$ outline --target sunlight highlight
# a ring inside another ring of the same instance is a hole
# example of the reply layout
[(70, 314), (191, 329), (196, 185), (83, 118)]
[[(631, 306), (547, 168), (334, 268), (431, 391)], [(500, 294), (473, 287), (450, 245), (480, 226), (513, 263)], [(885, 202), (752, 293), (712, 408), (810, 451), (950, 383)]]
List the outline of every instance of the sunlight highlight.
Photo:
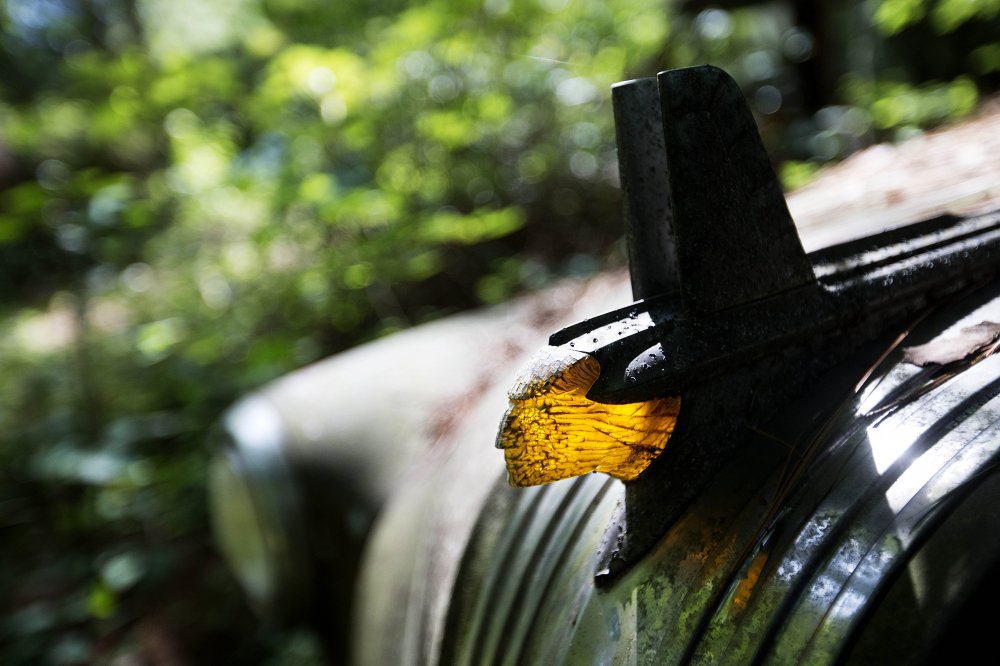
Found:
[(585, 395), (600, 374), (600, 364), (592, 357), (583, 353), (548, 346), (541, 349), (522, 371), (509, 394), (511, 404), (502, 422), (496, 446), (504, 451), (509, 483), (516, 487), (538, 485), (597, 471), (628, 482), (634, 479), (661, 453), (675, 426), (680, 406), (680, 398), (669, 397), (643, 402), (623, 404), (604, 404), (589, 400)]

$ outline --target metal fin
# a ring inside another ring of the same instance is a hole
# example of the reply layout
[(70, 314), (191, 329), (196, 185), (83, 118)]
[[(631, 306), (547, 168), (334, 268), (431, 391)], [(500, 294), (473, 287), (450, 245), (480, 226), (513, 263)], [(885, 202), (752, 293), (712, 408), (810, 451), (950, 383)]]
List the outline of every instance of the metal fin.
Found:
[(619, 170), (622, 188), (630, 273), (633, 296), (636, 300), (657, 296), (679, 297), (680, 289), (669, 196), (667, 157), (664, 142), (664, 133), (660, 115), (660, 94), (656, 78), (650, 77), (618, 83), (611, 87), (618, 149)]
[(780, 186), (772, 168), (748, 106), (736, 82), (722, 70), (708, 65), (662, 72), (658, 76), (669, 178), (670, 206), (684, 313), (695, 317), (759, 299), (815, 281), (812, 267), (803, 249)]

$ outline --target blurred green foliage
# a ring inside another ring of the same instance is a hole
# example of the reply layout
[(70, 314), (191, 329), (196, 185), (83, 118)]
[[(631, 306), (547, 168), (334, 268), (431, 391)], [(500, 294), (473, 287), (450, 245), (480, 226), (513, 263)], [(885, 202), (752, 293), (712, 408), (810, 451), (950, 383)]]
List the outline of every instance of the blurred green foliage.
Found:
[[(319, 658), (314, 642), (258, 627), (211, 546), (204, 503), (205, 431), (233, 398), (289, 370), (373, 337), (621, 260), (619, 200), (608, 85), (657, 70), (708, 61), (727, 68), (744, 84), (787, 185), (803, 184), (823, 165), (877, 139), (900, 137), (971, 112), (983, 93), (997, 89), (1000, 60), (997, 0), (872, 0), (842, 3), (811, 25), (802, 22), (804, 2), (725, 10), (698, 3), (609, 0), (513, 0), (334, 3), (316, 0), (0, 0), (0, 509), (0, 662), (13, 664), (114, 662), (134, 657), (161, 663), (311, 663)], [(819, 63), (826, 74), (819, 97), (809, 92), (809, 65)]]

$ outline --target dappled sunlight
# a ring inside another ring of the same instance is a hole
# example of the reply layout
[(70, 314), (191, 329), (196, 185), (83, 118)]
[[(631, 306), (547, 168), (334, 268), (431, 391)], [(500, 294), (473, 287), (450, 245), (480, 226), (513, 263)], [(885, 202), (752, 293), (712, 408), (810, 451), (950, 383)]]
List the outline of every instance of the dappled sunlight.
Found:
[[(241, 395), (291, 371), (366, 341), (461, 310), (505, 301), (520, 293), (624, 264), (619, 181), (609, 86), (671, 67), (710, 62), (730, 70), (744, 88), (787, 187), (803, 185), (824, 165), (876, 140), (908, 136), (975, 110), (997, 69), (996, 41), (968, 43), (969, 60), (940, 70), (887, 68), (869, 58), (872, 43), (907, 59), (907, 45), (890, 40), (925, 21), (947, 47), (963, 25), (994, 26), (997, 19), (973, 3), (941, 0), (920, 17), (909, 3), (883, 0), (825, 17), (830, 32), (819, 35), (782, 2), (759, 7), (681, 9), (655, 0), (511, 0), (350, 3), (315, 0), (0, 0), (0, 378), (0, 416), (6, 437), (0, 449), (0, 525), (10, 528), (0, 566), (14, 613), (0, 619), (26, 663), (149, 660), (153, 644), (180, 663), (194, 659), (251, 663), (296, 657), (297, 639), (256, 630), (248, 608), (209, 544), (204, 492), (209, 433), (220, 412)], [(648, 402), (638, 414), (584, 404), (617, 417), (626, 431), (637, 418), (653, 422), (660, 435), (606, 464), (630, 479), (662, 448), (677, 416), (675, 400)], [(905, 437), (884, 438), (876, 426), (870, 434), (877, 466), (905, 454)], [(836, 75), (811, 86), (819, 59)], [(483, 362), (497, 362), (507, 350), (483, 349)], [(316, 645), (306, 645), (306, 659), (318, 660)]]

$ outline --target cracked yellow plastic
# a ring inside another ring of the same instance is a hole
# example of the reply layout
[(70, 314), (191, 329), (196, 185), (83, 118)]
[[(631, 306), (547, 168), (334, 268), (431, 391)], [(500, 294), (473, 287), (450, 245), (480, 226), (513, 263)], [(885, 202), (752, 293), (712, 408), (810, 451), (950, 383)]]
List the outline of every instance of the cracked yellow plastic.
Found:
[(586, 354), (548, 345), (538, 352), (523, 370), (509, 392), (510, 406), (502, 421), (495, 445), (504, 451), (510, 485), (517, 487), (533, 486), (594, 472), (603, 472), (624, 481), (634, 480), (662, 451), (673, 431), (680, 408), (680, 397), (666, 397), (644, 402), (621, 404), (605, 404), (589, 400), (585, 395), (600, 374), (600, 366), (596, 359)]

